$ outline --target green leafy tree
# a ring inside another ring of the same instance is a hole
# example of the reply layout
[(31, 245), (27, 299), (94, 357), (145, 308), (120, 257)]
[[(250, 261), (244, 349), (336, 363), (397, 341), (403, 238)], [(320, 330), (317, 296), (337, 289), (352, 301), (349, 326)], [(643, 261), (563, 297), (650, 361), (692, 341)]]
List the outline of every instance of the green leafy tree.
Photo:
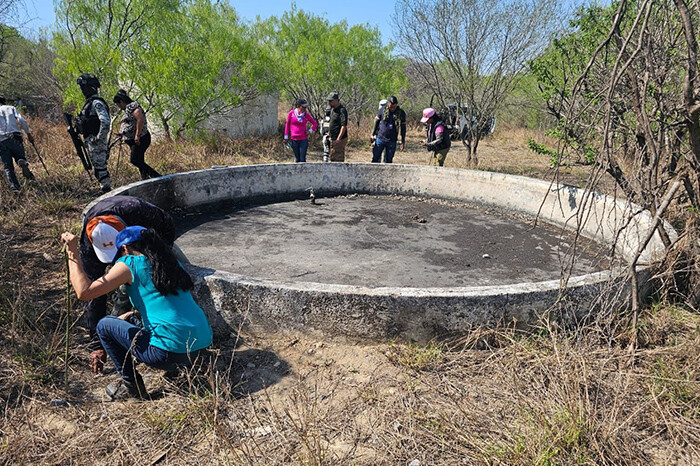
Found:
[(74, 82), (79, 73), (92, 72), (101, 79), (104, 95), (111, 95), (119, 88), (125, 88), (146, 105), (146, 109), (153, 112), (168, 134), (180, 135), (195, 128), (210, 116), (221, 114), (272, 89), (272, 81), (266, 77), (264, 50), (228, 4), (202, 0), (61, 0), (57, 6), (58, 30), (53, 36), (57, 56), (55, 73), (64, 88), (65, 104), (79, 106), (83, 98)]
[(164, 28), (152, 28), (139, 38), (148, 53), (137, 53), (133, 60), (132, 77), (136, 86), (144, 95), (165, 128), (174, 127), (177, 134), (196, 126), (212, 115), (220, 115), (264, 93), (274, 91), (274, 80), (269, 77), (269, 54), (250, 33), (250, 28), (241, 22), (232, 7), (226, 3), (212, 3), (206, 0), (200, 0), (190, 4), (183, 14), (177, 11), (165, 12), (165, 21), (173, 27)]
[(333, 91), (338, 91), (342, 102), (348, 110), (350, 118), (359, 125), (362, 116), (375, 111), (378, 101), (392, 94), (399, 94), (406, 85), (406, 78), (402, 62), (391, 54), (393, 47), (382, 45), (379, 29), (363, 25), (350, 26), (344, 21), (333, 24), (321, 17), (294, 8), (278, 18), (274, 17), (259, 25), (259, 32), (264, 41), (272, 45), (270, 50), (275, 56), (274, 65), (269, 68), (274, 74), (285, 97), (291, 101), (301, 97), (309, 99), (311, 112), (318, 118), (327, 106), (326, 96)]
[(46, 40), (41, 39), (37, 41), (24, 38), (15, 29), (0, 25), (0, 36), (5, 37), (0, 42), (2, 49), (2, 60), (0, 60), (0, 95), (20, 100), (34, 109), (51, 110), (60, 107), (61, 97), (56, 81), (52, 75), (53, 61), (54, 56)]

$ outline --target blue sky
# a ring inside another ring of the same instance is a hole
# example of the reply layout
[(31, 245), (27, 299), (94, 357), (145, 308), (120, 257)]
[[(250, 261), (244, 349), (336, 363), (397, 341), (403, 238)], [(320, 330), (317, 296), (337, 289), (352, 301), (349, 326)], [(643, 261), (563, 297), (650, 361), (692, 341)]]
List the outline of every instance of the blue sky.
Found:
[[(351, 25), (368, 23), (373, 26), (379, 27), (382, 34), (382, 38), (385, 43), (390, 39), (390, 18), (394, 10), (394, 0), (361, 0), (345, 1), (295, 0), (296, 7), (326, 18), (334, 23), (344, 19)], [(278, 16), (290, 9), (292, 1), (288, 0), (229, 0), (237, 12), (246, 20), (254, 21), (257, 16), (264, 18), (271, 16)], [(26, 14), (31, 19), (23, 29), (28, 32), (35, 32), (44, 27), (51, 26), (55, 20), (53, 4), (53, 0), (26, 0)]]

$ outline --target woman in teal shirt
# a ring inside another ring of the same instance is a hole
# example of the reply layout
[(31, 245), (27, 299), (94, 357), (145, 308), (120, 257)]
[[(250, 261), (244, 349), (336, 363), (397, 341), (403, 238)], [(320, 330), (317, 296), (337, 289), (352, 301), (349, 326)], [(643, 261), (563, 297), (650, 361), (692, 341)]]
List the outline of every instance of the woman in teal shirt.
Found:
[(131, 355), (141, 362), (159, 369), (168, 370), (191, 365), (201, 350), (209, 346), (212, 341), (212, 332), (204, 313), (194, 300), (190, 291), (194, 285), (191, 278), (177, 260), (171, 248), (159, 238), (154, 230), (138, 226), (130, 226), (117, 233), (115, 244), (117, 252), (114, 265), (102, 278), (91, 282), (82, 269), (78, 256), (77, 238), (67, 231), (61, 238), (67, 245), (71, 282), (79, 299), (89, 300), (107, 293), (124, 284), (133, 306), (140, 313), (144, 328), (137, 327), (126, 320), (133, 312), (117, 317), (108, 316), (99, 321), (97, 328), (98, 337), (122, 378), (119, 382), (108, 384), (106, 391), (111, 400), (130, 396), (143, 397), (147, 395), (141, 376), (135, 369)]

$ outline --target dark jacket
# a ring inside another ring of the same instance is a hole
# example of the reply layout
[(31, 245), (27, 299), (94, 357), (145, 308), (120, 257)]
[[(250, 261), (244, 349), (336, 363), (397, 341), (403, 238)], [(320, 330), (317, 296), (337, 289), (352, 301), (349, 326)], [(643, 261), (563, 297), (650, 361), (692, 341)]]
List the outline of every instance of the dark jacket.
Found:
[(343, 105), (339, 104), (337, 108), (331, 108), (330, 120), (329, 127), (330, 136), (333, 140), (337, 139), (340, 132), (342, 126), (346, 127), (345, 135), (340, 139), (344, 139), (348, 137), (348, 133), (347, 129), (348, 123), (348, 115), (347, 111)]
[[(427, 137), (426, 149), (429, 151), (438, 152), (451, 147), (451, 142), (449, 132), (445, 124), (439, 116), (436, 116), (434, 122), (428, 126), (426, 131)], [(436, 129), (442, 126), (442, 132), (438, 133)]]
[(383, 139), (387, 139), (396, 143), (399, 133), (401, 136), (401, 143), (405, 143), (406, 123), (406, 113), (399, 107), (397, 107), (394, 112), (389, 112), (387, 107), (381, 109), (375, 118), (375, 122), (372, 135)]
[(110, 215), (115, 215), (122, 219), (127, 226), (139, 225), (148, 228), (152, 228), (170, 245), (174, 244), (175, 232), (173, 221), (170, 215), (160, 208), (142, 199), (134, 197), (116, 195), (100, 201), (90, 208), (83, 220), (83, 226), (80, 238), (80, 246), (81, 260), (84, 269), (89, 278), (93, 280), (99, 278), (104, 272), (106, 265), (99, 261), (87, 236), (86, 227), (89, 220), (97, 216)]

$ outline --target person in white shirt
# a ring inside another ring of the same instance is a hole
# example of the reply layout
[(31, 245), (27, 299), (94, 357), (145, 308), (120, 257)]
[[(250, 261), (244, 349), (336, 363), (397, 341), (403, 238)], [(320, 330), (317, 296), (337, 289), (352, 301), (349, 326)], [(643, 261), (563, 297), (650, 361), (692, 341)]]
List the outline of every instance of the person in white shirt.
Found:
[(29, 168), (29, 164), (26, 158), (21, 130), (25, 132), (29, 141), (33, 143), (34, 140), (29, 128), (28, 124), (15, 107), (6, 104), (6, 98), (0, 97), (0, 158), (4, 167), (5, 174), (9, 182), (11, 191), (16, 192), (20, 191), (21, 187), (15, 173), (13, 159), (20, 166), (23, 176), (29, 180), (33, 180), (34, 176)]

